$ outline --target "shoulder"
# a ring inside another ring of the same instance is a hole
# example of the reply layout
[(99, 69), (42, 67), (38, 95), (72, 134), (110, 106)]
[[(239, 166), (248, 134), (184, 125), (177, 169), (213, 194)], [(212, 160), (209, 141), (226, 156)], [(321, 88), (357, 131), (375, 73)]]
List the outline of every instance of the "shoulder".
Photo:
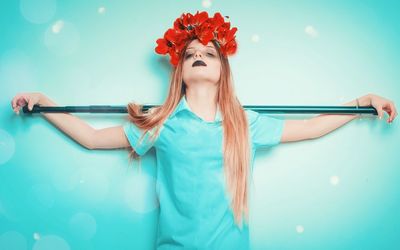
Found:
[(248, 117), (249, 126), (251, 134), (253, 145), (255, 149), (266, 147), (270, 147), (276, 145), (280, 142), (284, 124), (284, 119), (280, 118), (276, 118), (268, 114), (261, 113), (251, 110), (246, 110)]
[(280, 123), (284, 122), (284, 118), (278, 118), (273, 116), (269, 114), (262, 114), (258, 112), (254, 111), (250, 109), (246, 109), (245, 112), (247, 115), (248, 121), (250, 125), (254, 125), (264, 121), (267, 122), (271, 122)]
[(248, 121), (249, 127), (252, 133), (253, 134), (257, 134), (280, 133), (283, 127), (285, 122), (285, 118), (278, 118), (273, 116), (269, 114), (261, 113), (251, 110), (246, 110)]
[(252, 123), (253, 125), (254, 123), (257, 119), (260, 114), (257, 112), (250, 109), (245, 109), (245, 112), (247, 116), (248, 122), (251, 126)]

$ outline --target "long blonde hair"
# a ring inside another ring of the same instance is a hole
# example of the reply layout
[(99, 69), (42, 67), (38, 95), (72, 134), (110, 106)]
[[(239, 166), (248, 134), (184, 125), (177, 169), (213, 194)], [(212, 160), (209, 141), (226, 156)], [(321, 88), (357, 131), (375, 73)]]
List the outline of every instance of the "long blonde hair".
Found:
[[(248, 225), (248, 184), (250, 161), (250, 145), (248, 124), (247, 117), (243, 108), (235, 93), (232, 76), (228, 59), (222, 55), (219, 49), (218, 43), (213, 40), (212, 41), (217, 49), (221, 63), (221, 73), (218, 91), (218, 100), (222, 117), (223, 135), (223, 152), (225, 180), (228, 187), (230, 203), (234, 214), (236, 224), (242, 227), (243, 212), (245, 221)], [(168, 96), (163, 105), (149, 109), (147, 113), (142, 111), (143, 106), (134, 102), (129, 103), (127, 107), (128, 111), (128, 119), (141, 129), (143, 133), (139, 140), (141, 140), (146, 132), (155, 129), (150, 138), (154, 140), (159, 134), (161, 126), (173, 111), (186, 91), (186, 87), (182, 78), (182, 74), (183, 56), (181, 56), (177, 65), (172, 69)], [(130, 152), (129, 157), (131, 160), (141, 158), (130, 146)], [(189, 40), (180, 55), (184, 55), (187, 47), (190, 42)]]

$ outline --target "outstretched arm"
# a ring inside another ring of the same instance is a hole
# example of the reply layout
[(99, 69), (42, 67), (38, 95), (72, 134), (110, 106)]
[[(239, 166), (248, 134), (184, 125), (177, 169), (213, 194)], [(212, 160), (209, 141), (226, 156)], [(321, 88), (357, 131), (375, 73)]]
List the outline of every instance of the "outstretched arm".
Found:
[[(342, 115), (334, 114), (322, 114), (312, 118), (304, 120), (285, 120), (285, 122), (282, 134), (281, 142), (291, 142), (318, 138), (331, 132), (344, 125), (359, 116), (359, 114), (346, 114)], [(360, 106), (372, 106), (378, 111), (378, 116), (382, 119), (384, 111), (388, 113), (389, 117), (387, 121), (392, 122), (397, 115), (397, 111), (393, 102), (374, 94), (368, 94), (358, 98)], [(354, 100), (343, 104), (343, 106), (356, 106), (357, 102), (358, 101)]]
[[(72, 115), (68, 113), (43, 113), (43, 115), (48, 121), (54, 125), (60, 130), (69, 136), (73, 139), (78, 143), (86, 148), (91, 149), (92, 140), (95, 130), (95, 129), (85, 122), (77, 117)], [(19, 115), (19, 112), (22, 107), (27, 105), (29, 110), (32, 110), (32, 107), (36, 104), (46, 106), (56, 106), (56, 103), (54, 102), (44, 94), (36, 92), (30, 92), (28, 93), (19, 93), (12, 99), (11, 103), (15, 113)]]
[[(327, 134), (342, 126), (360, 115), (357, 114), (353, 115), (340, 115), (324, 114), (316, 117), (311, 118), (310, 126), (312, 127), (313, 133), (313, 138), (317, 138)], [(383, 119), (384, 111), (389, 115), (387, 122), (390, 123), (394, 120), (397, 115), (397, 111), (394, 102), (374, 94), (369, 94), (359, 98), (359, 106), (373, 106), (377, 110), (379, 119)], [(342, 105), (349, 106), (356, 106), (356, 100), (351, 101)]]

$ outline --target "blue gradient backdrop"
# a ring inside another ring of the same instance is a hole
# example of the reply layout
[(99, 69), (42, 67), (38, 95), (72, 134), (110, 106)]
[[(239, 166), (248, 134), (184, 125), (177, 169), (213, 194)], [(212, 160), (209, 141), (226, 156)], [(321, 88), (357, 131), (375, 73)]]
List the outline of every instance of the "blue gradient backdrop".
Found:
[[(141, 159), (143, 170), (140, 174), (133, 169), (140, 163), (129, 164), (127, 150), (86, 150), (39, 115), (14, 115), (10, 105), (11, 98), (19, 92), (42, 92), (60, 105), (124, 105), (131, 101), (158, 104), (165, 99), (169, 82), (169, 58), (154, 54), (155, 43), (181, 13), (205, 10), (212, 14), (217, 11), (229, 16), (233, 26), (237, 27), (238, 53), (230, 58), (237, 94), (243, 104), (268, 105), (340, 105), (368, 93), (374, 93), (400, 103), (400, 5), (398, 1), (193, 1), (184, 0), (156, 1), (116, 1), (6, 0), (0, 4), (0, 249), (66, 250), (73, 249), (154, 249), (159, 207), (155, 195), (155, 153), (153, 149)], [(251, 241), (254, 249), (399, 249), (400, 221), (400, 142), (398, 118), (390, 126), (385, 119), (380, 120), (373, 116), (365, 115), (319, 139), (277, 145), (272, 149), (257, 152), (251, 198)], [(96, 128), (118, 125), (125, 121), (124, 115), (76, 114)], [(306, 119), (314, 115), (284, 115), (284, 119)]]

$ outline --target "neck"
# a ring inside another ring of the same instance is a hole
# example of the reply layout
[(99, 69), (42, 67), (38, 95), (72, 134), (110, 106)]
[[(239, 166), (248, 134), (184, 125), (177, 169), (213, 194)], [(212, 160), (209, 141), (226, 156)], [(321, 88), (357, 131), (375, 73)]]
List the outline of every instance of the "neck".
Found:
[(217, 99), (217, 95), (218, 91), (216, 85), (212, 87), (198, 84), (190, 85), (186, 89), (186, 100), (191, 110), (197, 115), (203, 119), (207, 121), (214, 121), (215, 119), (218, 104)]

